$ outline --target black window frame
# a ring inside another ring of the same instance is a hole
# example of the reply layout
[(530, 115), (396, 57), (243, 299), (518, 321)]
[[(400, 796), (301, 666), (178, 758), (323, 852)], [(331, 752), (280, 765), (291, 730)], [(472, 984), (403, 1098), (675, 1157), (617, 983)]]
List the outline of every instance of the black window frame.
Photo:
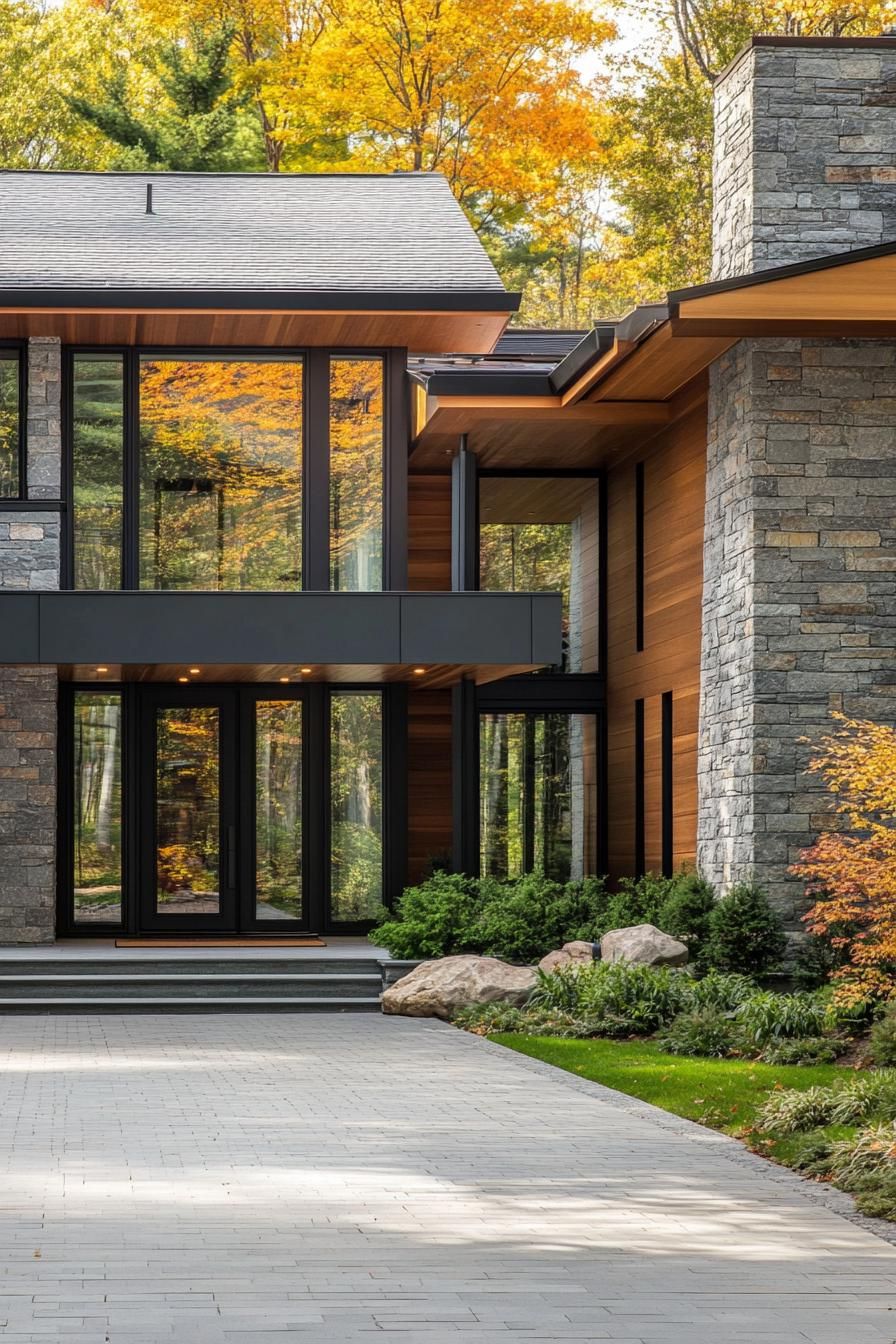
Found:
[(23, 339), (2, 339), (0, 343), (0, 352), (12, 351), (17, 355), (18, 391), (17, 457), (17, 488), (14, 494), (0, 495), (0, 507), (7, 508), (20, 504), (29, 505), (36, 510), (43, 508), (52, 511), (56, 505), (56, 501), (29, 500), (28, 491), (27, 448), (28, 392), (28, 341)]
[(406, 351), (403, 347), (310, 346), (220, 347), (73, 344), (62, 347), (63, 508), (61, 589), (74, 588), (74, 360), (80, 356), (99, 358), (119, 355), (123, 358), (124, 434), (122, 474), (123, 500), (121, 586), (117, 591), (157, 591), (139, 587), (139, 372), (141, 359), (250, 360), (301, 360), (303, 383), (302, 441), (302, 577), (300, 591), (330, 591), (329, 481), (330, 433), (329, 402), (330, 361), (337, 358), (380, 360), (383, 372), (383, 585), (381, 591), (401, 591), (407, 588), (407, 471), (408, 427)]

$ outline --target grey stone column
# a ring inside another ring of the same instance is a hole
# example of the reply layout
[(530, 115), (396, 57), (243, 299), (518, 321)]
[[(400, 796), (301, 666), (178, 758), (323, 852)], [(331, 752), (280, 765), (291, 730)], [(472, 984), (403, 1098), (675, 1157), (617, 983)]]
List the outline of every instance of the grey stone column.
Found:
[[(55, 933), (57, 678), (55, 669), (0, 665), (0, 943), (41, 943), (53, 941)], [(61, 353), (58, 339), (35, 338), (27, 344), (27, 497), (31, 500), (57, 500), (61, 492)], [(25, 591), (58, 589), (60, 580), (60, 514), (53, 510), (31, 512), (4, 510), (0, 502), (0, 589)]]
[[(896, 344), (768, 338), (741, 342), (714, 364), (710, 375), (699, 748), (698, 865), (720, 887), (754, 876), (790, 919), (805, 906), (801, 885), (787, 869), (829, 819), (829, 800), (805, 771), (813, 741), (831, 727), (830, 710), (896, 723)], [(883, 38), (874, 46), (764, 46), (758, 38), (716, 84), (714, 278), (724, 278), (896, 239), (896, 40)]]

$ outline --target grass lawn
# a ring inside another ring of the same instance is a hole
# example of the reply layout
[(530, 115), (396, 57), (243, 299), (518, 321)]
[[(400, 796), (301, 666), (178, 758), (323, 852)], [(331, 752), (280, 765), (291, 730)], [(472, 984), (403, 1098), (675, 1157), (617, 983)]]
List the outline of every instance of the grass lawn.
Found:
[[(768, 1094), (776, 1088), (806, 1088), (816, 1085), (827, 1085), (850, 1076), (852, 1071), (836, 1065), (793, 1065), (775, 1066), (747, 1061), (682, 1057), (664, 1054), (655, 1043), (648, 1041), (574, 1040), (500, 1033), (489, 1038), (507, 1047), (656, 1105), (675, 1114), (735, 1135), (752, 1128), (756, 1111)], [(767, 1146), (759, 1142), (754, 1145), (767, 1152)]]

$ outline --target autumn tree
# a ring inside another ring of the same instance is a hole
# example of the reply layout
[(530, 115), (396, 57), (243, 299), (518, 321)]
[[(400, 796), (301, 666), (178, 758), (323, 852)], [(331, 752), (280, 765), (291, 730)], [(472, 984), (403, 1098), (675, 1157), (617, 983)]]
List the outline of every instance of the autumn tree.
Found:
[(803, 880), (816, 902), (804, 918), (810, 933), (824, 936), (847, 955), (846, 964), (833, 974), (842, 998), (896, 997), (896, 728), (858, 720), (835, 713), (837, 727), (821, 741), (808, 769), (821, 778), (834, 800), (832, 824), (792, 869)]

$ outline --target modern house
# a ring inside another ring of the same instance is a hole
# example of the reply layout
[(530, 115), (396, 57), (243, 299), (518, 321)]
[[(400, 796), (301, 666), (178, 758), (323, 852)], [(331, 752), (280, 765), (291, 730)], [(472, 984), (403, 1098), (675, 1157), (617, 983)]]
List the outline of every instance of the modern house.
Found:
[(539, 868), (559, 878), (672, 870), (691, 861), (720, 886), (752, 873), (791, 917), (801, 896), (787, 866), (820, 827), (826, 802), (801, 771), (832, 706), (891, 722), (896, 716), (896, 40), (761, 39), (753, 41), (717, 83), (714, 280), (583, 333), (508, 327), (516, 308), (442, 178), (429, 175), (351, 176), (0, 173), (0, 942), (42, 943), (81, 934), (361, 932), (406, 883), (439, 866), (504, 875)]

